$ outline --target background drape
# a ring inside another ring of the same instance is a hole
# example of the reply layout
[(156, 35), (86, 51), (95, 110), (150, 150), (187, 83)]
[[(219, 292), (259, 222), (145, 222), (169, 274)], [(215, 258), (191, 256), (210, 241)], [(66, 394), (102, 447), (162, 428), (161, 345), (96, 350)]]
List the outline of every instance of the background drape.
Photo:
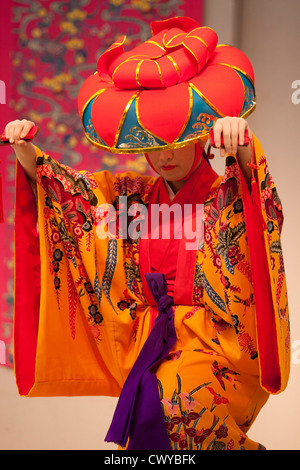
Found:
[[(78, 169), (93, 171), (108, 169), (114, 172), (129, 169), (143, 173), (149, 171), (144, 155), (126, 156), (111, 155), (91, 146), (84, 136), (81, 121), (77, 111), (77, 95), (82, 82), (95, 71), (98, 58), (119, 36), (125, 34), (127, 38), (126, 47), (131, 48), (150, 37), (150, 22), (174, 16), (191, 16), (202, 25), (202, 0), (82, 0), (54, 1), (42, 0), (28, 1), (7, 0), (1, 4), (0, 25), (0, 79), (5, 85), (5, 96), (0, 99), (0, 127), (1, 133), (9, 121), (24, 118), (34, 121), (41, 128), (35, 143), (52, 156), (63, 163)], [(0, 225), (0, 340), (5, 343), (7, 366), (13, 366), (12, 347), (14, 295), (14, 203), (15, 181), (15, 154), (9, 147), (1, 147), (0, 152), (0, 168), (3, 184), (4, 223)]]

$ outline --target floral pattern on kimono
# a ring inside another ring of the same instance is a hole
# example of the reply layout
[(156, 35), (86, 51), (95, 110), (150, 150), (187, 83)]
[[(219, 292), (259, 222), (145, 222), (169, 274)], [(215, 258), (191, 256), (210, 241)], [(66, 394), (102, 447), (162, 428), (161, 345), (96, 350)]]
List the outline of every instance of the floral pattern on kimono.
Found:
[[(119, 396), (122, 387), (147, 337), (156, 314), (155, 308), (148, 303), (140, 273), (140, 240), (121, 236), (123, 211), (121, 196), (127, 196), (127, 209), (136, 202), (148, 205), (152, 191), (159, 178), (130, 172), (114, 175), (107, 171), (92, 174), (71, 169), (55, 161), (37, 148), (38, 210), (29, 184), (21, 167), (17, 165), (17, 187), (21, 189), (16, 201), (16, 268), (15, 355), (17, 383), (20, 395), (31, 396), (79, 395), (102, 395)], [(156, 370), (166, 427), (173, 449), (260, 448), (245, 435), (270, 393), (278, 393), (286, 387), (289, 370), (289, 336), (288, 309), (283, 260), (280, 239), (283, 218), (281, 205), (260, 144), (255, 140), (256, 164), (256, 180), (259, 186), (259, 208), (253, 205), (266, 250), (271, 297), (275, 315), (272, 320), (275, 332), (271, 345), (275, 359), (269, 364), (271, 385), (262, 380), (259, 345), (266, 332), (257, 330), (256, 303), (244, 205), (245, 197), (251, 198), (242, 183), (241, 172), (235, 157), (227, 156), (224, 176), (215, 179), (204, 206), (204, 241), (197, 249), (195, 267), (190, 270), (193, 277), (192, 305), (174, 305), (175, 325), (178, 340), (173, 350)], [(116, 217), (111, 226), (116, 228), (117, 237), (99, 237), (101, 225), (109, 219), (113, 207)], [(34, 285), (34, 289), (28, 304), (32, 310), (30, 318), (25, 317), (22, 306), (28, 289)], [(26, 252), (29, 246), (37, 253), (34, 262)], [(38, 234), (31, 228), (35, 225), (38, 217)], [(272, 382), (273, 367), (277, 379)]]

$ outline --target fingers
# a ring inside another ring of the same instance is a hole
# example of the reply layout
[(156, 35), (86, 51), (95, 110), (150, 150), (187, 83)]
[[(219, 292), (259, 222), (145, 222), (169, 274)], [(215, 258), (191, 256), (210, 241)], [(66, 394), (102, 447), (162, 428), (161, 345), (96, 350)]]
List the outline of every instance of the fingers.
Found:
[(221, 138), (223, 127), (222, 128), (222, 123), (220, 119), (218, 119), (215, 124), (213, 129), (214, 135), (215, 146), (218, 148), (220, 147), (221, 143)]
[(225, 151), (223, 147), (221, 147), (221, 138), (223, 130), (222, 120), (220, 119), (218, 119), (215, 124), (213, 129), (214, 133), (214, 137), (215, 145), (216, 148), (220, 148), (220, 155), (221, 157), (225, 156), (224, 153)]
[(248, 131), (249, 139), (252, 135), (249, 126), (246, 120), (242, 119), (239, 120), (239, 125), (238, 142), (238, 146), (243, 146), (245, 142), (245, 134), (246, 128)]
[(8, 140), (9, 140), (10, 144), (24, 145), (27, 143), (23, 140), (34, 125), (35, 125), (34, 122), (24, 119), (22, 120), (16, 120), (11, 122), (6, 125), (5, 130), (5, 135)]
[[(246, 120), (242, 118), (232, 117), (226, 117), (217, 120), (214, 127), (214, 135), (215, 143), (216, 147), (220, 148), (220, 156), (223, 157), (230, 153), (236, 154), (238, 150), (238, 146), (243, 146), (244, 142), (245, 130), (248, 128), (249, 138), (252, 138), (252, 134), (250, 130), (249, 126)], [(221, 147), (221, 138), (223, 134), (224, 147)]]

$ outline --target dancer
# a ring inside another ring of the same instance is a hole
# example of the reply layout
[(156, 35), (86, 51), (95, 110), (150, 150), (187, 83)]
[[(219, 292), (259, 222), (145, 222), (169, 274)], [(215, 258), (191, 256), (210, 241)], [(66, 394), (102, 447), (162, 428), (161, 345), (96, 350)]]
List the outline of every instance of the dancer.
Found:
[[(131, 52), (123, 52), (123, 39), (114, 44), (98, 61), (98, 70), (83, 84), (79, 97), (79, 109), (87, 138), (95, 145), (117, 153), (143, 153), (158, 176), (147, 176), (129, 172), (114, 175), (107, 171), (95, 173), (74, 170), (55, 161), (40, 148), (22, 140), (35, 123), (17, 119), (6, 126), (5, 133), (17, 155), (16, 206), (15, 368), (19, 393), (26, 396), (81, 395), (107, 395), (120, 397), (106, 440), (115, 442), (128, 449), (200, 449), (260, 449), (264, 447), (247, 437), (247, 432), (271, 393), (279, 393), (286, 387), (289, 371), (289, 331), (286, 287), (280, 239), (283, 218), (281, 205), (260, 144), (251, 131), (246, 117), (255, 108), (254, 79), (251, 65), (245, 55), (234, 48), (216, 45), (216, 34), (209, 28), (201, 28), (190, 18), (175, 18), (152, 24), (153, 38)], [(224, 176), (218, 176), (212, 168), (204, 147), (212, 129), (216, 147), (226, 159)], [(252, 145), (243, 146), (246, 129)], [(162, 236), (165, 228), (169, 229), (169, 236)]]

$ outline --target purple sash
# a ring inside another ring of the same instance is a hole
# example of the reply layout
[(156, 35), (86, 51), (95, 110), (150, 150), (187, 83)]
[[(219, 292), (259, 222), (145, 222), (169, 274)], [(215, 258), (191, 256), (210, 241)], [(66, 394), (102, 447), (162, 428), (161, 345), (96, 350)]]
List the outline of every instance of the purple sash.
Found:
[(154, 325), (122, 389), (109, 431), (104, 441), (116, 443), (125, 448), (129, 440), (128, 450), (170, 450), (170, 445), (164, 421), (158, 388), (157, 379), (153, 371), (160, 361), (164, 359), (176, 342), (176, 334), (174, 326), (174, 314), (172, 308), (173, 298), (167, 295), (167, 284), (163, 273), (149, 273), (145, 276), (153, 297), (158, 304), (157, 308), (159, 312)]

